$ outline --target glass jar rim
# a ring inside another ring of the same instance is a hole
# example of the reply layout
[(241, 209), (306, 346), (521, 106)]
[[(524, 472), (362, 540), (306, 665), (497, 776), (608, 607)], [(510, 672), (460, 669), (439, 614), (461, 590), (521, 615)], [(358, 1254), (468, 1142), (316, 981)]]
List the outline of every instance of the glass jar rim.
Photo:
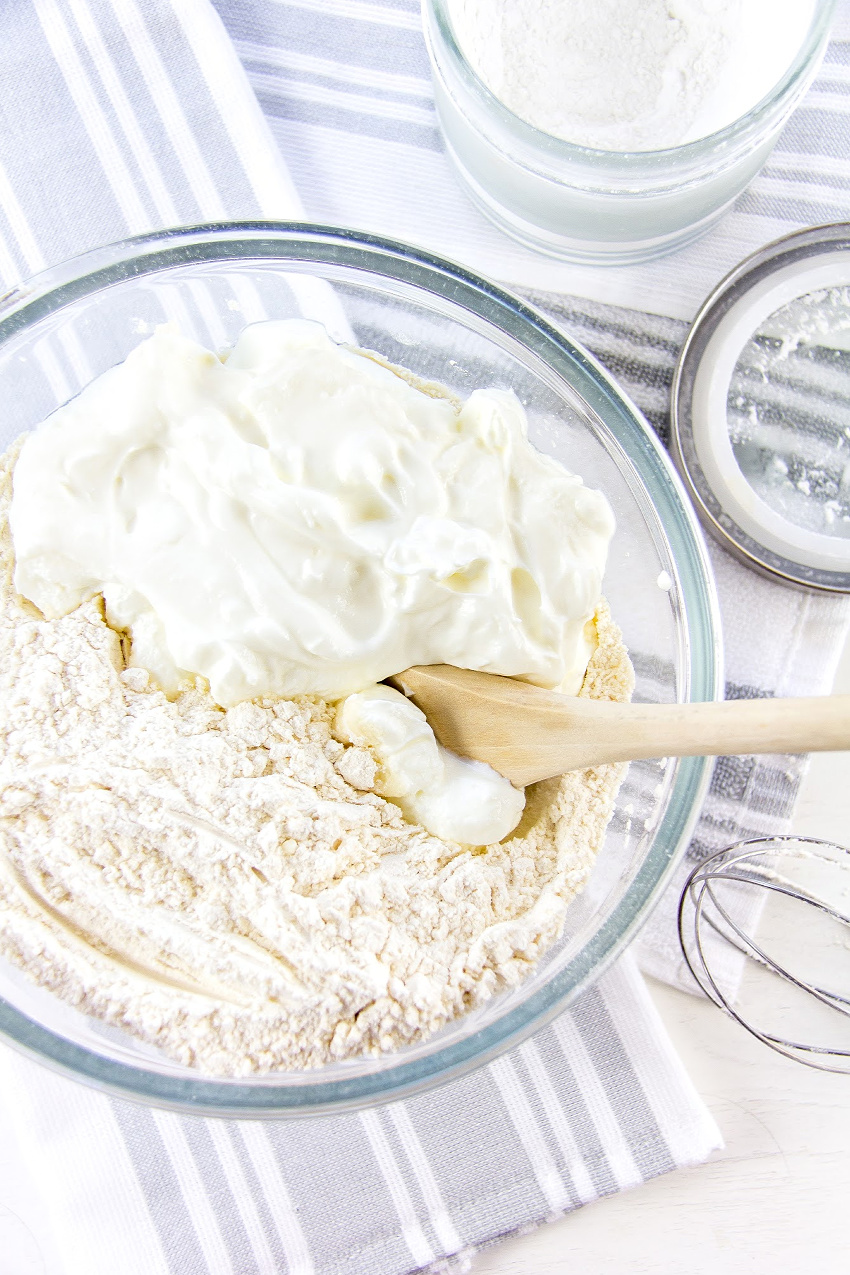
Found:
[(729, 124), (705, 136), (677, 146), (648, 150), (609, 150), (580, 145), (539, 129), (515, 113), (499, 99), (478, 75), (462, 51), (449, 15), (450, 0), (422, 0), (426, 16), (430, 10), (433, 30), (437, 32), (444, 48), (466, 88), (484, 110), (497, 116), (520, 144), (533, 151), (574, 164), (578, 161), (593, 166), (618, 168), (623, 174), (664, 163), (687, 164), (748, 139), (766, 119), (772, 117), (781, 103), (789, 97), (826, 45), (838, 0), (815, 0), (815, 10), (806, 37), (791, 64), (773, 88), (747, 111)]

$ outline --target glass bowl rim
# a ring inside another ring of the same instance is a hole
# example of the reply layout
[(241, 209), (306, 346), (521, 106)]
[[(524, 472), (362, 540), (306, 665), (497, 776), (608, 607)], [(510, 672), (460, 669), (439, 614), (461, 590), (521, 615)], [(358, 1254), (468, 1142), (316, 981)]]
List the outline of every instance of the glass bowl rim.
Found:
[[(477, 74), (460, 48), (448, 11), (448, 0), (423, 0), (423, 8), (431, 14), (432, 20), (455, 71), (474, 98), (490, 115), (495, 115), (527, 148), (567, 164), (583, 161), (589, 166), (619, 168), (620, 174), (637, 173), (643, 168), (651, 169), (662, 159), (671, 164), (698, 160), (738, 141), (745, 142), (766, 122), (778, 104), (792, 93), (826, 43), (833, 22), (838, 0), (815, 0), (815, 9), (806, 37), (789, 67), (772, 89), (744, 113), (720, 129), (687, 143), (651, 150), (608, 150), (580, 145), (541, 130), (516, 114), (500, 100)], [(437, 69), (426, 27), (426, 37), (433, 68)]]
[[(717, 699), (723, 686), (720, 619), (712, 572), (699, 525), (670, 458), (644, 418), (596, 359), (521, 298), (459, 265), (415, 247), (364, 232), (307, 222), (233, 221), (155, 231), (96, 248), (44, 270), (0, 297), (0, 346), (30, 324), (106, 287), (171, 267), (239, 260), (315, 261), (367, 270), (450, 300), (503, 331), (558, 372), (560, 365), (570, 370), (570, 384), (613, 434), (629, 439), (628, 459), (656, 509), (659, 501), (670, 519), (658, 518), (677, 564), (691, 655), (689, 694), (691, 699)], [(616, 958), (644, 920), (670, 874), (698, 816), (711, 773), (711, 758), (682, 758), (666, 806), (645, 860), (611, 915), (562, 971), (497, 1021), (420, 1059), (388, 1065), (368, 1074), (327, 1081), (290, 1080), (310, 1073), (282, 1073), (254, 1079), (168, 1076), (98, 1054), (39, 1024), (0, 998), (0, 1034), (9, 1044), (54, 1070), (116, 1096), (186, 1113), (245, 1119), (335, 1113), (405, 1097), (475, 1070), (545, 1025)]]

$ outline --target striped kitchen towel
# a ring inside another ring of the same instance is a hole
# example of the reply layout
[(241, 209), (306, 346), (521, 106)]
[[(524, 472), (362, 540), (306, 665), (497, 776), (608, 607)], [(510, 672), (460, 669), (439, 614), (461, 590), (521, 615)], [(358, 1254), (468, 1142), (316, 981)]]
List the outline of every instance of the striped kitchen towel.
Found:
[[(666, 387), (685, 324), (701, 294), (750, 246), (772, 236), (768, 223), (791, 229), (806, 199), (841, 200), (850, 171), (827, 107), (814, 107), (815, 123), (790, 133), (787, 166), (764, 180), (792, 184), (798, 203), (755, 189), (704, 244), (660, 265), (602, 275), (536, 259), (481, 221), (452, 181), (437, 134), (415, 0), (220, 0), (218, 12), (203, 0), (19, 0), (0, 8), (0, 271), (6, 288), (46, 265), (89, 247), (163, 225), (224, 218), (307, 216), (415, 240), (519, 287), (603, 358), (662, 430)], [(46, 1072), (2, 1047), (0, 1200), (15, 1198), (47, 1275), (254, 1275), (466, 1269), (476, 1248), (671, 1169), (703, 1160), (718, 1143), (718, 1131), (680, 1067), (631, 959), (627, 957), (553, 1024), (493, 1065), (437, 1091), (366, 1113), (288, 1122), (244, 1123), (181, 1117), (109, 1099)], [(826, 685), (847, 617), (840, 605), (763, 586), (717, 554), (733, 683), (745, 694), (773, 694)], [(743, 828), (762, 829), (787, 817), (799, 775), (795, 761), (768, 767), (751, 759), (722, 768), (697, 838), (696, 854)], [(838, 43), (812, 95), (840, 104), (844, 46)], [(676, 977), (670, 925), (663, 921), (652, 949), (658, 972)], [(773, 623), (754, 647), (750, 619), (756, 606)], [(37, 1194), (29, 1212), (19, 1206), (25, 1177)]]
[[(0, 1086), (16, 1171), (39, 1185), (28, 1213), (0, 1178), (0, 1204), (7, 1198), (29, 1225), (32, 1247), (48, 1275), (389, 1275), (418, 1271), (467, 1271), (475, 1250), (678, 1167), (701, 1162), (720, 1143), (716, 1126), (685, 1074), (634, 964), (627, 956), (567, 1012), (523, 1045), (478, 1072), (423, 1095), (358, 1114), (279, 1121), (236, 1122), (186, 1117), (106, 1098), (0, 1048)], [(38, 1224), (46, 1214), (52, 1234), (43, 1238)]]

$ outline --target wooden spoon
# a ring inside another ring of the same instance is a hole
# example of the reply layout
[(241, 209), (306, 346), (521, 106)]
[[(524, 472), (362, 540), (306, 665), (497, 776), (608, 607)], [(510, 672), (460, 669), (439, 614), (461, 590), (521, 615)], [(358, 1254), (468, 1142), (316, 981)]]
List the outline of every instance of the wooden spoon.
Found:
[(823, 751), (850, 749), (850, 695), (789, 699), (763, 699), (679, 704), (626, 704), (561, 695), (509, 678), (442, 665), (413, 667), (387, 681), (411, 697), (425, 714), (438, 740), (447, 748), (463, 756), (485, 762), (518, 786), (603, 763), (653, 757)]

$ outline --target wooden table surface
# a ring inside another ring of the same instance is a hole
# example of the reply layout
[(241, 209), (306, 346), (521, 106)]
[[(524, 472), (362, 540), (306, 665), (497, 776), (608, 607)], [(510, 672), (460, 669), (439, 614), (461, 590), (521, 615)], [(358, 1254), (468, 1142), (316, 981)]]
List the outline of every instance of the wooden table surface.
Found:
[[(597, 1203), (532, 1234), (505, 1242), (474, 1259), (472, 1275), (688, 1275), (846, 1275), (850, 1270), (846, 1215), (850, 1202), (850, 1078), (819, 1073), (779, 1057), (752, 1038), (710, 1004), (652, 982), (652, 994), (681, 1057), (721, 1128), (727, 1146), (702, 1167), (667, 1175), (637, 1189)], [(65, 1275), (63, 1264), (47, 1230), (37, 1185), (27, 1179), (0, 1105), (0, 1275)], [(850, 845), (850, 753), (814, 756), (800, 798), (792, 830)], [(850, 691), (850, 643), (836, 681), (836, 690)]]

